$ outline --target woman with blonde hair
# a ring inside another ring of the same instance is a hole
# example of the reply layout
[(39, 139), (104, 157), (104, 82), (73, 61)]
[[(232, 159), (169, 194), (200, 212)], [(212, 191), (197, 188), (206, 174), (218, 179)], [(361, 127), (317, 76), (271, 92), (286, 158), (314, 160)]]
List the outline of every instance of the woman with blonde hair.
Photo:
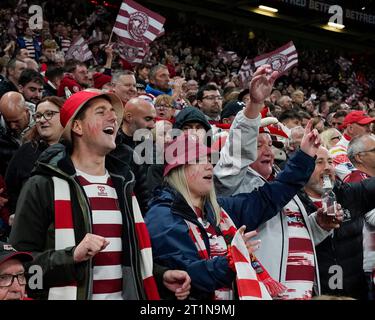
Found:
[[(260, 242), (249, 240), (257, 233), (253, 231), (244, 234), (244, 229), (253, 230), (277, 214), (307, 182), (314, 168), (314, 159), (317, 149), (317, 131), (309, 131), (310, 125), (301, 144), (302, 148), (272, 183), (261, 187), (257, 190), (250, 193), (244, 193), (229, 197), (217, 198), (213, 182), (213, 167), (210, 161), (211, 150), (199, 141), (198, 137), (184, 134), (176, 138), (165, 150), (164, 185), (156, 189), (145, 219), (151, 238), (154, 260), (165, 267), (172, 267), (187, 271), (192, 281), (191, 296), (195, 299), (234, 299), (236, 291), (239, 299), (269, 299), (275, 297), (285, 289), (282, 285), (270, 277), (253, 253)], [(259, 126), (260, 119), (259, 112), (262, 108), (264, 100), (270, 93), (277, 72), (270, 73), (269, 66), (262, 66), (256, 72), (250, 84), (251, 101), (239, 115), (246, 118), (249, 125)], [(255, 138), (252, 158), (256, 158), (256, 135)]]
[(342, 134), (337, 129), (333, 128), (329, 128), (321, 133), (320, 136), (322, 141), (322, 145), (329, 150), (331, 148), (335, 146), (340, 140), (342, 136)]
[(175, 110), (173, 104), (174, 102), (172, 97), (168, 95), (164, 94), (163, 95), (159, 95), (155, 100), (154, 104), (156, 111), (158, 120), (166, 120), (170, 121), (174, 116)]

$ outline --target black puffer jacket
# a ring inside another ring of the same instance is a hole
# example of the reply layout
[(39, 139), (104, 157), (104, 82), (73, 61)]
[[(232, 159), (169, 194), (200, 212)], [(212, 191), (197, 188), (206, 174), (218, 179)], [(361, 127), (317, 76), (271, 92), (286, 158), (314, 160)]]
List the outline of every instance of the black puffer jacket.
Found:
[(31, 175), (31, 173), (37, 160), (42, 152), (47, 149), (49, 145), (43, 141), (37, 142), (28, 142), (22, 145), (19, 150), (15, 153), (10, 162), (6, 171), (5, 180), (8, 189), (9, 199), (9, 206), (11, 213), (15, 213), (17, 201), (23, 185)]
[(129, 166), (135, 177), (135, 181), (134, 192), (138, 201), (141, 211), (143, 215), (148, 211), (148, 202), (151, 197), (147, 184), (147, 169), (148, 169), (146, 164), (140, 165), (133, 160), (138, 157), (134, 150), (126, 143), (127, 138), (121, 129), (116, 138), (116, 149), (109, 154), (124, 162)]
[[(321, 288), (322, 294), (350, 296), (359, 299), (366, 299), (367, 293), (367, 287), (363, 269), (363, 250), (362, 239), (363, 215), (375, 207), (375, 177), (359, 183), (354, 183), (336, 184), (334, 191), (338, 202), (342, 205), (346, 218), (340, 228), (335, 230), (333, 237), (328, 237), (321, 243), (316, 248), (320, 277)], [(330, 289), (330, 281), (336, 283), (334, 276), (337, 276), (337, 270), (331, 267), (336, 265), (341, 266), (343, 271), (343, 289)], [(299, 196), (309, 214), (315, 212), (317, 208), (304, 192), (300, 192)]]
[[(20, 147), (20, 143), (16, 138), (12, 136), (9, 130), (8, 130), (0, 124), (0, 175), (1, 175), (5, 176), (5, 172), (12, 157), (19, 148)], [(3, 120), (2, 118), (0, 121)]]

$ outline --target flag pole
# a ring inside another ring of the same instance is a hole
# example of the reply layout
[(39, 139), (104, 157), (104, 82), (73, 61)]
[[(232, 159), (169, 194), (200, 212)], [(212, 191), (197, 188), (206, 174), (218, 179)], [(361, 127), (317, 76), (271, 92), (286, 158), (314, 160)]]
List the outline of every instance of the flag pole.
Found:
[(109, 46), (110, 45), (113, 34), (113, 30), (112, 28), (112, 32), (111, 32), (109, 40), (107, 46)]

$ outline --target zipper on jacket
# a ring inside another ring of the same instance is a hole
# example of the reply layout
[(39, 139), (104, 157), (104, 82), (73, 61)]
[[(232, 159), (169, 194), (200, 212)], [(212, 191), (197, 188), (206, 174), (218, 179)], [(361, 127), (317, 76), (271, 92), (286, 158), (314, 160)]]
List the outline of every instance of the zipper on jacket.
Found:
[(187, 220), (197, 225), (200, 230), (202, 236), (207, 240), (208, 246), (206, 246), (206, 250), (208, 254), (208, 256), (210, 256), (210, 252), (209, 239), (207, 235), (207, 232), (198, 220), (193, 218), (189, 216), (183, 215), (185, 214), (181, 214), (178, 212), (173, 213), (177, 215), (178, 215), (184, 219), (185, 220)]
[[(142, 275), (139, 274), (140, 266), (139, 256), (135, 251), (140, 248), (133, 247), (130, 235), (130, 232), (127, 232), (128, 239), (129, 243), (129, 247), (130, 261), (135, 264), (133, 269), (134, 273), (134, 280), (137, 286), (137, 290), (136, 294), (139, 301), (141, 294), (143, 300), (147, 300), (144, 294), (144, 290), (142, 290), (143, 286), (139, 279), (142, 279)], [(134, 180), (134, 176), (131, 172), (132, 176), (132, 181), (127, 181), (123, 187), (123, 192), (125, 208), (128, 211), (125, 214), (128, 224), (129, 229), (131, 228), (132, 232), (134, 235), (135, 239), (137, 239), (137, 236), (135, 228), (135, 222), (132, 215), (133, 210), (130, 210), (129, 205), (127, 199), (127, 195), (126, 191), (129, 184), (131, 184)], [(122, 176), (110, 173), (115, 177), (120, 178), (122, 182), (126, 179)], [(137, 254), (133, 255), (134, 251)]]
[(283, 212), (281, 209), (280, 214), (280, 219), (282, 234), (282, 244), (281, 259), (280, 263), (279, 278), (279, 282), (283, 281), (282, 280), (282, 267), (283, 263), (284, 247), (284, 236), (285, 238), (283, 223)]
[[(73, 183), (75, 189), (78, 191), (77, 194), (78, 203), (81, 209), (83, 217), (84, 223), (89, 233), (92, 233), (92, 228), (91, 219), (89, 222), (88, 219), (89, 217), (86, 216), (85, 212), (90, 216), (90, 209), (88, 206), (88, 201), (84, 195), (83, 191), (78, 183), (72, 177), (61, 170), (55, 167), (49, 165), (49, 164), (42, 163), (39, 165), (45, 166), (53, 171), (58, 173), (65, 178)], [(92, 295), (93, 272), (92, 263), (92, 259), (88, 259), (88, 280), (86, 298), (89, 300)], [(82, 198), (82, 194), (85, 199), (84, 201)], [(76, 242), (76, 246), (78, 245)]]

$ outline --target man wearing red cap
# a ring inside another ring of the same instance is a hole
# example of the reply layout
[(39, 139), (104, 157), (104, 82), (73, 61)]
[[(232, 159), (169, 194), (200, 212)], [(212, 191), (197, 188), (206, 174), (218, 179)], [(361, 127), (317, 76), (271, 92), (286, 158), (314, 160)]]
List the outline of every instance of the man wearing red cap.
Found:
[(33, 258), (29, 253), (23, 252), (18, 252), (9, 244), (0, 241), (0, 300), (24, 300), (26, 296), (25, 291), (27, 281), (24, 267), (22, 263), (31, 261)]
[(353, 111), (345, 116), (343, 126), (345, 128), (341, 139), (334, 147), (329, 150), (334, 162), (336, 176), (343, 181), (345, 177), (355, 170), (354, 166), (350, 161), (347, 155), (347, 150), (350, 140), (361, 135), (371, 132), (370, 128), (370, 124), (374, 122), (375, 118), (368, 117), (364, 111)]
[(67, 99), (60, 111), (60, 121), (64, 128), (63, 137), (67, 143), (54, 145), (41, 155), (34, 176), (27, 181), (21, 193), (10, 238), (12, 244), (17, 248), (35, 253), (35, 264), (42, 266), (44, 276), (42, 298), (75, 300), (80, 299), (88, 300), (159, 299), (159, 294), (153, 274), (180, 299), (186, 298), (189, 293), (190, 279), (184, 271), (168, 270), (161, 268), (153, 268), (150, 240), (133, 189), (135, 183), (133, 174), (124, 162), (107, 154), (116, 148), (115, 138), (123, 116), (123, 107), (120, 98), (114, 94), (91, 90), (78, 92)]

